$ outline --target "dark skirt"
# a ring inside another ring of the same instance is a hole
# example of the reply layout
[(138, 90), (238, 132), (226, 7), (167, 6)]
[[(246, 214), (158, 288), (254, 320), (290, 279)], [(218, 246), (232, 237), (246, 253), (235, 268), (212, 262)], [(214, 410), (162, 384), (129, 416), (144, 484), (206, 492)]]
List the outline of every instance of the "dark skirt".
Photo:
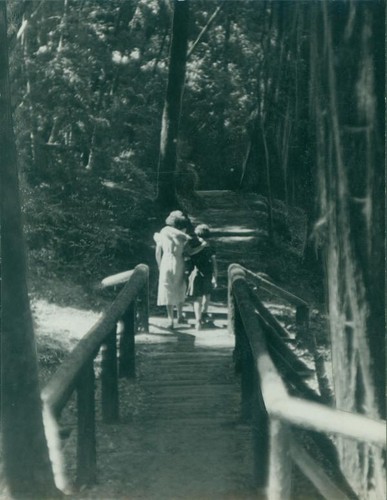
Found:
[(187, 295), (191, 297), (198, 297), (210, 294), (212, 290), (212, 275), (205, 274), (199, 271), (198, 268), (194, 268), (189, 277), (188, 284)]

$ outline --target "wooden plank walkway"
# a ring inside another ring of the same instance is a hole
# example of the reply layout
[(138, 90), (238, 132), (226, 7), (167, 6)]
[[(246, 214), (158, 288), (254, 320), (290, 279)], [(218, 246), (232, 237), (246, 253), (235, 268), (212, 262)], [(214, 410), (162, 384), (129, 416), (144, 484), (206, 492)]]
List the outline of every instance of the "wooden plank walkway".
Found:
[[(152, 469), (152, 484), (148, 485), (150, 497), (191, 499), (202, 498), (247, 498), (246, 487), (252, 473), (250, 429), (246, 426), (238, 425), (240, 401), (239, 380), (234, 376), (232, 360), (233, 339), (224, 328), (197, 331), (184, 325), (171, 334), (158, 327), (159, 320), (154, 322), (152, 335), (139, 337), (148, 360), (145, 373), (139, 373), (145, 387), (147, 404), (143, 417), (155, 425), (151, 443), (158, 457)], [(153, 336), (161, 337), (162, 343), (155, 344)], [(215, 324), (224, 325), (224, 319)]]
[[(133, 382), (120, 381), (121, 404), (119, 424), (105, 425), (98, 422), (97, 429), (98, 456), (108, 461), (108, 467), (99, 467), (99, 483), (74, 497), (107, 500), (135, 499), (154, 500), (173, 499), (196, 500), (245, 500), (257, 498), (253, 485), (253, 452), (250, 426), (240, 421), (240, 379), (235, 375), (232, 359), (235, 338), (227, 332), (227, 310), (221, 303), (213, 303), (209, 310), (214, 314), (216, 328), (195, 331), (192, 307), (187, 305), (186, 310), (190, 315), (191, 325), (180, 325), (173, 331), (166, 329), (167, 319), (163, 317), (150, 317), (150, 333), (136, 335), (137, 380)], [(191, 214), (195, 223), (207, 223), (215, 232), (214, 238), (218, 256), (221, 286), (213, 298), (225, 300), (227, 267), (232, 262), (238, 261), (254, 265), (259, 259), (260, 248), (268, 236), (264, 228), (267, 217), (265, 204), (256, 196), (250, 201), (247, 196), (227, 191), (201, 191), (202, 208)], [(74, 463), (70, 456), (69, 463)]]
[(228, 332), (226, 326), (226, 309), (215, 304), (209, 309), (214, 315), (216, 328), (197, 331), (193, 328), (193, 316), (190, 320), (192, 324), (182, 325), (172, 331), (166, 328), (167, 318), (150, 317), (150, 333), (136, 335), (137, 363), (137, 380), (133, 382), (120, 381), (120, 392), (127, 391), (120, 408), (121, 422), (113, 425), (97, 424), (98, 457), (105, 457), (114, 468), (113, 478), (110, 466), (105, 470), (99, 466), (98, 484), (73, 497), (109, 500), (134, 499), (158, 499), (210, 500), (233, 499), (247, 500), (255, 498), (252, 478), (253, 462), (250, 426), (240, 422), (240, 380), (234, 373), (232, 358), (234, 339)]

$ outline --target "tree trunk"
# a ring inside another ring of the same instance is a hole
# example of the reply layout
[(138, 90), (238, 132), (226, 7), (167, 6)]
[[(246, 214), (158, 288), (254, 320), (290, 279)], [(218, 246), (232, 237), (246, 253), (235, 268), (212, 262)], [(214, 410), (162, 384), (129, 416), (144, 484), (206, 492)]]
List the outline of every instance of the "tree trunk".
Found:
[(274, 241), (274, 237), (273, 214), (273, 200), (271, 184), (270, 161), (269, 152), (267, 144), (266, 134), (263, 122), (261, 119), (261, 130), (262, 138), (264, 149), (265, 160), (266, 174), (266, 186), (268, 217), (268, 232), (269, 240), (273, 245)]
[(62, 51), (63, 50), (64, 42), (64, 35), (66, 31), (67, 24), (68, 8), (68, 0), (64, 0), (62, 17), (60, 23), (60, 38), (58, 43), (57, 50), (58, 53)]
[(31, 71), (30, 52), (31, 54), (30, 43), (30, 19), (24, 18), (22, 19), (26, 24), (22, 36), (22, 41), (24, 61), (24, 66), (26, 81), (26, 99), (29, 115), (29, 122), (28, 126), (30, 138), (31, 164), (32, 167), (29, 173), (29, 181), (36, 186), (42, 179), (42, 174), (46, 169), (46, 160), (39, 141), (38, 123), (35, 114), (34, 105), (35, 101), (34, 96), (34, 77)]
[(169, 70), (167, 87), (162, 120), (160, 144), (160, 151), (158, 169), (158, 189), (157, 200), (163, 208), (171, 209), (177, 206), (177, 201), (175, 185), (175, 178), (177, 162), (177, 144), (185, 75), (189, 11), (188, 0), (183, 1), (175, 0), (169, 61)]
[[(220, 164), (226, 169), (221, 171), (222, 175), (223, 178), (226, 171), (229, 177), (230, 166), (229, 168), (229, 159), (228, 140), (227, 142), (228, 134), (226, 124), (226, 110), (229, 103), (231, 90), (229, 73), (228, 68), (231, 25), (231, 18), (229, 8), (226, 3), (225, 10), (225, 17), (226, 15), (225, 26), (224, 41), (222, 57), (223, 86), (223, 94), (220, 101), (218, 113), (219, 115), (219, 152)], [(220, 184), (221, 185), (222, 180), (219, 178)]]
[[(383, 33), (375, 33), (373, 20), (384, 16), (384, 5), (380, 2), (343, 4), (338, 12), (333, 5), (323, 2), (316, 7), (320, 28), (314, 36), (314, 77), (318, 84), (314, 97), (314, 116), (316, 124), (317, 161), (319, 168), (317, 184), (320, 203), (320, 227), (324, 227), (323, 240), (326, 257), (326, 270), (332, 350), (332, 361), (336, 406), (342, 410), (366, 414), (372, 418), (385, 417), (385, 371), (384, 306), (385, 296), (383, 271), (384, 245), (384, 170), (383, 166), (384, 152), (379, 139), (385, 130), (378, 121), (377, 103), (383, 100), (383, 87), (376, 85), (375, 78), (376, 64), (383, 64), (385, 52), (382, 45), (377, 52), (369, 42), (377, 37), (383, 44)], [(337, 439), (337, 445), (343, 470), (356, 493), (362, 498), (385, 498), (385, 467), (382, 452), (366, 444), (361, 446), (346, 439)]]
[(26, 283), (26, 265), (20, 207), (16, 150), (12, 120), (8, 67), (6, 2), (2, 0), (0, 4), (0, 77), (1, 171), (1, 245), (2, 271), (2, 317), (1, 348), (2, 430), (5, 474), (11, 494), (15, 498), (52, 498), (58, 496), (53, 477), (43, 425), (34, 333)]

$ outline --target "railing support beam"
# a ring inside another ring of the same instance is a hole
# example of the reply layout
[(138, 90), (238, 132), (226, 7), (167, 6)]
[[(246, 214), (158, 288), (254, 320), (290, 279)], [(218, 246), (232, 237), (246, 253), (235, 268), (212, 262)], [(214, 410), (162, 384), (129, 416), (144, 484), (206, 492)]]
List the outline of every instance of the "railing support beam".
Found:
[(119, 419), (119, 405), (118, 382), (117, 357), (117, 349), (116, 326), (107, 337), (105, 342), (102, 346), (102, 363), (101, 384), (102, 416), (104, 423), (110, 423), (117, 422)]
[(232, 288), (233, 280), (239, 277), (244, 278), (245, 274), (243, 270), (237, 265), (234, 264), (230, 266), (228, 271), (230, 276), (232, 275), (233, 279), (228, 279), (228, 299), (227, 297), (228, 305), (228, 330), (230, 334), (236, 335), (235, 313), (236, 309), (235, 303), (235, 299), (233, 295)]
[(275, 419), (270, 420), (270, 456), (269, 479), (268, 490), (267, 494), (268, 500), (288, 500), (291, 496), (292, 462), (290, 452), (289, 430), (285, 423)]
[(142, 315), (141, 321), (142, 331), (146, 333), (149, 333), (149, 269), (147, 269), (147, 272), (146, 281), (142, 291), (140, 294), (141, 306), (141, 317)]
[(242, 397), (241, 404), (241, 419), (244, 421), (249, 421), (252, 416), (253, 403), (254, 389), (254, 372), (253, 359), (252, 355), (250, 351), (246, 351), (246, 347), (245, 342), (243, 346), (242, 357), (241, 386), (241, 393)]
[(242, 421), (250, 421), (252, 414), (253, 404), (255, 372), (252, 353), (244, 329), (241, 317), (238, 309), (235, 309), (234, 326), (235, 327), (236, 343), (235, 359), (238, 368), (237, 370), (241, 375), (241, 417)]
[(259, 491), (263, 491), (267, 484), (268, 479), (269, 461), (269, 440), (268, 417), (264, 404), (259, 382), (257, 379), (258, 375), (256, 374), (254, 378), (255, 383), (252, 415), (252, 431), (253, 441), (254, 463), (254, 482)]
[(96, 447), (95, 424), (95, 410), (94, 393), (95, 377), (94, 373), (93, 358), (85, 364), (81, 372), (77, 386), (78, 431), (77, 448), (77, 486), (92, 485), (96, 480)]
[(119, 350), (119, 377), (131, 378), (135, 378), (135, 303), (132, 302), (122, 317), (123, 325), (123, 329), (120, 336)]

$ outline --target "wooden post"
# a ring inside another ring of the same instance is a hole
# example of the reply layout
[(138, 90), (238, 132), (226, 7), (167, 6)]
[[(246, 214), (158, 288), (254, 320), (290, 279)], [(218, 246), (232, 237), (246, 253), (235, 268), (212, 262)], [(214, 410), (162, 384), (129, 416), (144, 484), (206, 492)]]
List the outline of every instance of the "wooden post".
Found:
[(77, 401), (78, 423), (77, 456), (77, 485), (81, 486), (93, 484), (96, 480), (96, 448), (95, 425), (95, 411), (94, 388), (95, 379), (94, 372), (93, 360), (89, 360), (85, 366), (80, 375), (77, 387)]
[[(235, 322), (236, 317), (235, 316), (237, 312), (236, 309), (235, 299), (232, 294), (229, 294), (228, 303), (228, 328), (230, 333), (234, 336), (235, 342), (234, 346), (233, 355), (234, 369), (236, 374), (240, 374), (242, 369), (242, 348), (241, 335), (243, 335), (243, 329), (239, 328), (237, 330), (236, 320)], [(238, 326), (242, 326), (240, 322)]]
[(235, 310), (236, 306), (232, 288), (235, 280), (239, 278), (245, 278), (245, 274), (243, 269), (237, 264), (231, 264), (228, 269), (228, 293), (227, 297), (228, 307), (228, 331), (232, 334), (237, 335), (235, 321)]
[(253, 357), (250, 344), (246, 334), (240, 311), (234, 297), (233, 288), (235, 283), (239, 280), (245, 281), (245, 274), (239, 265), (233, 264), (229, 266), (228, 273), (229, 280), (228, 291), (229, 315), (229, 328), (230, 332), (234, 333), (236, 340), (234, 355), (235, 369), (237, 373), (241, 373), (241, 419), (244, 421), (249, 421), (252, 415), (255, 371)]
[(141, 303), (142, 329), (145, 333), (149, 333), (149, 267), (147, 270), (147, 274), (146, 281), (141, 292), (140, 297)]
[(115, 327), (108, 336), (105, 343), (102, 346), (102, 361), (101, 384), (102, 416), (104, 423), (110, 423), (117, 422), (119, 419), (119, 406), (118, 385), (117, 352), (116, 327)]
[(247, 336), (243, 328), (242, 320), (239, 312), (237, 309), (236, 318), (236, 327), (240, 341), (241, 376), (241, 418), (245, 421), (249, 421), (252, 415), (255, 373), (253, 357)]
[(122, 318), (123, 324), (123, 329), (120, 336), (119, 359), (119, 377), (135, 378), (135, 305), (134, 300), (129, 306)]
[[(235, 320), (235, 300), (233, 296), (232, 289), (232, 284), (230, 279), (228, 279), (227, 303), (228, 305), (228, 329), (229, 333), (235, 335), (236, 337)], [(236, 341), (237, 343), (237, 338)]]
[(289, 432), (286, 424), (276, 419), (271, 419), (270, 424), (270, 454), (269, 481), (267, 495), (268, 500), (288, 500), (291, 494), (292, 464), (290, 449)]
[(261, 391), (258, 374), (255, 374), (254, 381), (254, 389), (252, 413), (252, 432), (254, 459), (254, 482), (256, 487), (263, 493), (268, 481), (269, 459), (269, 439), (268, 418)]

